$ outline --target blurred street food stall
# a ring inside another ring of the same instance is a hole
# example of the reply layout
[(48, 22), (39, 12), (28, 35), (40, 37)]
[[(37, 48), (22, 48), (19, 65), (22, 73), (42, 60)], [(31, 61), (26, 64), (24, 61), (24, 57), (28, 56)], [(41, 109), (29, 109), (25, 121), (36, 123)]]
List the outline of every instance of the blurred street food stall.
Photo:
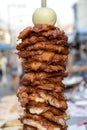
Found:
[(71, 46), (70, 50), (69, 63), (68, 61), (69, 65), (69, 70), (70, 74), (74, 74), (76, 72), (80, 73), (78, 74), (84, 77), (83, 78), (87, 79), (87, 29), (79, 29), (74, 32), (76, 34), (72, 34), (74, 35), (73, 42), (74, 43), (70, 43), (70, 48)]
[(14, 95), (10, 96), (6, 96), (2, 98), (0, 102), (1, 102), (0, 105), (0, 130), (22, 130), (22, 125), (18, 119), (19, 117), (19, 113), (21, 113), (22, 109), (19, 104), (16, 96)]

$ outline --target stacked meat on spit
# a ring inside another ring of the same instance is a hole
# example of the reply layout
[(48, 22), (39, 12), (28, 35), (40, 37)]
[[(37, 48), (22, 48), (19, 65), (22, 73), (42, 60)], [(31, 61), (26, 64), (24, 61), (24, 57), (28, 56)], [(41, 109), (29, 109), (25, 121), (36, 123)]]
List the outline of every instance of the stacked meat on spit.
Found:
[(18, 44), (16, 48), (17, 48), (19, 57), (22, 58), (22, 64), (24, 68), (25, 72), (25, 73), (21, 81), (22, 85), (19, 89), (17, 93), (17, 95), (22, 107), (24, 107), (24, 112), (22, 116), (20, 118), (21, 122), (24, 124), (23, 129), (24, 130), (66, 130), (67, 128), (66, 121), (68, 118), (68, 116), (66, 112), (67, 108), (67, 104), (66, 102), (67, 100), (62, 91), (66, 88), (65, 87), (64, 83), (62, 82), (63, 78), (67, 76), (67, 72), (65, 72), (66, 66), (65, 64), (68, 57), (69, 50), (69, 46), (67, 42), (68, 38), (67, 37), (63, 31), (60, 31), (60, 29), (52, 25), (43, 25), (38, 24), (32, 27), (28, 27), (22, 31), (19, 35), (18, 39), (22, 40), (20, 44)]

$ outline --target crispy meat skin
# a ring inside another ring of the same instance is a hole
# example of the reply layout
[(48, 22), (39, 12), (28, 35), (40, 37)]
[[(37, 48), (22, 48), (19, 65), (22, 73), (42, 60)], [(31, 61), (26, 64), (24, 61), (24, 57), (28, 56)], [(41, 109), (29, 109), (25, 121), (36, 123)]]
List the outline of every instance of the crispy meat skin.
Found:
[[(55, 121), (53, 122), (57, 123), (57, 120), (61, 118), (65, 120), (65, 122), (68, 118), (69, 120), (69, 117), (66, 112), (61, 112), (63, 113), (58, 115), (54, 112), (55, 110), (54, 109), (52, 110), (53, 109), (49, 110), (41, 114), (41, 116), (42, 116), (49, 120), (50, 121)], [(58, 110), (58, 109), (57, 108), (57, 110)], [(58, 112), (57, 111), (57, 113), (58, 113)], [(53, 117), (53, 118), (52, 119), (52, 117)], [(62, 125), (62, 124), (61, 123), (61, 125)]]
[[(30, 34), (32, 34), (34, 31), (36, 34), (41, 35), (46, 37), (48, 37), (52, 39), (52, 38), (57, 38), (57, 37), (65, 36), (65, 35), (63, 31), (60, 31), (60, 29), (53, 26), (50, 26), (50, 25), (45, 25), (43, 26), (43, 25), (35, 25), (33, 28), (32, 27), (28, 27), (24, 29), (22, 32), (20, 32), (19, 36), (18, 36), (18, 39), (24, 39), (24, 38), (29, 37)], [(42, 27), (41, 26), (42, 26)]]
[(20, 94), (19, 92), (18, 97), (18, 98), (21, 103), (21, 104), (24, 108), (27, 104), (29, 104), (30, 101), (33, 101), (38, 103), (38, 102), (50, 104), (50, 105), (55, 107), (61, 110), (66, 110), (67, 109), (67, 105), (65, 100), (64, 102), (65, 98), (63, 101), (60, 96), (60, 100), (58, 99), (53, 95), (48, 94), (42, 91), (42, 92), (37, 93), (33, 93), (28, 95), (29, 94), (25, 92)]
[[(47, 27), (50, 25), (39, 25), (37, 26), (38, 25), (34, 26), (33, 31), (34, 31), (39, 34), (44, 36), (48, 37), (52, 36), (50, 37), (57, 38), (59, 36), (63, 36), (65, 34), (62, 30), (61, 32), (60, 29), (56, 27), (51, 27), (53, 26)], [(47, 28), (47, 29), (46, 30), (46, 28)], [(53, 29), (52, 30), (52, 28), (53, 28)], [(37, 30), (38, 30), (38, 31), (37, 32)]]
[(64, 116), (56, 116), (51, 112), (49, 111), (42, 114), (42, 116), (48, 120), (56, 123), (60, 125), (65, 126), (66, 124), (64, 118)]
[[(20, 121), (21, 120), (21, 122), (23, 122), (24, 124), (26, 124), (26, 125), (32, 125), (34, 127), (38, 128), (39, 130), (43, 130), (39, 127), (39, 125), (42, 126), (42, 128), (45, 128), (45, 130), (55, 130), (55, 128), (59, 128), (59, 130), (66, 130), (66, 128), (68, 126), (64, 125), (65, 126), (57, 125), (56, 123), (53, 122), (51, 122), (45, 119), (45, 118), (42, 118), (41, 116), (34, 115), (32, 116), (32, 114), (29, 114), (29, 113), (25, 113), (25, 116), (21, 117)], [(35, 122), (35, 123), (32, 123), (32, 122)], [(31, 123), (31, 124), (30, 124)]]
[(28, 27), (26, 28), (21, 32), (20, 33), (18, 37), (18, 39), (22, 39), (26, 38), (27, 35), (32, 33), (32, 27)]
[[(66, 117), (67, 119), (67, 115), (65, 114), (66, 115), (63, 114), (59, 116), (54, 115), (52, 112), (48, 111), (45, 112), (40, 115), (37, 116), (42, 117), (43, 117), (52, 122), (57, 123), (57, 124), (62, 126), (66, 126), (65, 119)], [(30, 113), (32, 116), (37, 115), (37, 114), (32, 115), (31, 113)], [(29, 112), (24, 111), (26, 112), (27, 115)]]
[(53, 91), (55, 92), (50, 91), (42, 90), (37, 86), (38, 87), (33, 87), (29, 86), (27, 87), (23, 86), (19, 88), (17, 92), (17, 96), (21, 95), (19, 94), (24, 94), (25, 92), (25, 96), (27, 93), (28, 95), (33, 94), (39, 93), (38, 94), (42, 93), (46, 95), (51, 95), (58, 99), (59, 100), (67, 101), (66, 100), (68, 99), (63, 95), (65, 94), (57, 92)]
[[(16, 46), (16, 49), (21, 51), (22, 50), (27, 48), (27, 46), (29, 51), (29, 49), (32, 50), (43, 49), (44, 51), (44, 49), (48, 51), (48, 50), (51, 51), (56, 51), (58, 52), (61, 51), (59, 52), (65, 53), (63, 51), (63, 47), (66, 49), (70, 48), (69, 47), (69, 45), (67, 44), (68, 43), (62, 40), (59, 41), (51, 40), (50, 41), (44, 37), (38, 37), (36, 38), (36, 36), (32, 36), (32, 37), (24, 39), (23, 41)], [(34, 43), (32, 40), (32, 39), (35, 39), (38, 41)], [(59, 49), (59, 46), (61, 50), (61, 46), (62, 48), (62, 50), (60, 51)]]
[(25, 49), (29, 51), (36, 50), (41, 50), (52, 51), (62, 54), (68, 54), (69, 53), (69, 49), (66, 47), (64, 47), (60, 45), (61, 46), (53, 45), (49, 42), (40, 42), (38, 43), (34, 44), (36, 45), (31, 46), (27, 46)]
[[(34, 92), (37, 93), (40, 95), (46, 95), (49, 96), (47, 95), (52, 96), (59, 100), (66, 101), (67, 99), (64, 95), (63, 93), (60, 93), (49, 91), (38, 89)], [(43, 96), (41, 96), (41, 97), (42, 97)]]
[(19, 87), (18, 91), (16, 92), (18, 93), (16, 94), (25, 92), (32, 93), (34, 88), (35, 89), (38, 90), (36, 89), (46, 90), (47, 92), (50, 91), (48, 92), (53, 92), (54, 89), (54, 94), (56, 92), (60, 93), (64, 90), (66, 86), (65, 85), (61, 83), (61, 85), (57, 84), (53, 84), (49, 83), (45, 84), (41, 82), (42, 83), (36, 86), (29, 86), (31, 85)]
[(28, 51), (24, 50), (20, 52), (18, 52), (19, 57), (24, 58), (26, 58), (29, 57), (27, 58), (32, 57), (38, 55), (40, 55), (44, 53), (44, 51), (43, 50), (35, 51)]
[[(23, 49), (28, 45), (33, 45), (38, 42), (46, 42), (48, 40), (44, 37), (40, 36), (40, 37), (35, 36), (31, 36), (28, 38), (24, 39), (21, 43), (16, 46), (17, 51), (18, 50), (22, 50)], [(65, 43), (63, 41), (60, 43)]]
[[(61, 61), (62, 62), (44, 62), (36, 61), (29, 59), (23, 59), (22, 62), (22, 64), (24, 64), (28, 66), (29, 65), (33, 65), (31, 64), (37, 63), (38, 65), (38, 63), (42, 65), (50, 66), (51, 65), (55, 66), (59, 66), (59, 65), (64, 68), (66, 68), (66, 66), (65, 62)], [(37, 65), (36, 64), (36, 66), (37, 66)]]
[(67, 76), (67, 73), (61, 72), (61, 71), (58, 73), (51, 73), (53, 74), (49, 73), (42, 72), (40, 73), (31, 73), (33, 72), (29, 73), (26, 73), (23, 77), (21, 81), (23, 85), (26, 85), (24, 86), (28, 85), (33, 84), (31, 85), (36, 84), (37, 86), (39, 80), (39, 83), (44, 81), (45, 80), (46, 81), (47, 80), (51, 83), (57, 83), (61, 85), (62, 85), (62, 78)]
[(28, 62), (25, 63), (24, 61), (22, 64), (24, 68), (25, 69), (29, 69), (31, 71), (40, 71), (51, 72), (55, 72), (56, 71), (57, 72), (61, 70), (64, 71), (65, 68), (63, 66), (57, 65), (47, 65), (46, 63), (36, 62), (26, 63)]
[(46, 42), (47, 40), (47, 38), (42, 36), (30, 35), (32, 36), (28, 37), (29, 41), (30, 41), (30, 45), (34, 44), (38, 42)]
[(24, 93), (29, 94), (33, 93), (35, 90), (35, 88), (31, 86), (25, 87), (27, 86), (23, 86), (19, 87), (19, 88), (17, 92), (17, 96), (20, 94)]
[(64, 40), (60, 40), (54, 39), (52, 41), (52, 39), (49, 41), (50, 40), (45, 37), (39, 36), (40, 37), (34, 36), (30, 36), (30, 37), (23, 40), (22, 41), (22, 42), (17, 45), (16, 48), (16, 49), (21, 51), (21, 50), (25, 48), (29, 45), (30, 45), (30, 46), (38, 43), (39, 45), (40, 41), (42, 43), (50, 43), (50, 45), (58, 45), (59, 46), (60, 45), (66, 47), (70, 48), (68, 47), (70, 46), (66, 43), (68, 42)]
[(46, 62), (58, 62), (62, 61), (65, 62), (68, 58), (68, 56), (66, 55), (56, 54), (52, 52), (38, 51), (20, 51), (22, 52), (18, 52), (19, 57), (22, 58), (27, 58), (31, 60), (31, 59), (35, 61)]
[(52, 30), (56, 29), (56, 27), (52, 25), (48, 25), (44, 24), (45, 25), (40, 24), (36, 24), (33, 28), (33, 29), (36, 33), (45, 31)]
[(63, 91), (65, 86), (61, 86), (56, 84), (41, 84), (43, 85), (38, 85), (38, 88), (42, 90), (53, 91), (58, 92), (62, 92)]
[(27, 39), (23, 39), (25, 40), (23, 41), (16, 46), (17, 51), (18, 50), (21, 50), (25, 48), (26, 46), (32, 44), (30, 43), (28, 38), (25, 38)]
[(61, 29), (57, 28), (54, 30), (49, 30), (46, 32), (40, 32), (40, 35), (51, 38), (52, 39), (54, 39), (58, 37), (64, 36), (64, 32), (63, 32), (59, 30)]
[(62, 84), (62, 80), (63, 78), (62, 77), (58, 77), (50, 78), (51, 79), (47, 78), (49, 79), (40, 80), (36, 80), (33, 82), (29, 81), (31, 80), (26, 80), (26, 78), (24, 76), (21, 81), (22, 84), (26, 86), (32, 85), (33, 86), (41, 85), (42, 83), (42, 85), (45, 84), (55, 84), (53, 85), (57, 84), (56, 85), (64, 86), (63, 82)]
[[(25, 110), (26, 112), (30, 112), (32, 114), (42, 115), (43, 114), (46, 112), (50, 112), (54, 114), (56, 116), (61, 116), (66, 120), (68, 117), (67, 113), (65, 111), (61, 110), (59, 110), (59, 109), (52, 106), (48, 104), (44, 103), (39, 103), (41, 102), (35, 103), (37, 102), (31, 102), (30, 100), (29, 105), (27, 105)], [(33, 110), (37, 109), (36, 110), (40, 109), (43, 110), (38, 113), (36, 112), (38, 111), (34, 111), (34, 112), (30, 110), (35, 109)]]

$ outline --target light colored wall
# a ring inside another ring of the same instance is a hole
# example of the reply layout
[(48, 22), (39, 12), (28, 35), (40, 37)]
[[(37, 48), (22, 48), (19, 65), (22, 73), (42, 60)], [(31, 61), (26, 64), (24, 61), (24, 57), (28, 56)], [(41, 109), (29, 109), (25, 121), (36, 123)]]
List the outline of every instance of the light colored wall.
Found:
[(77, 29), (78, 28), (87, 28), (87, 0), (78, 0), (77, 9), (77, 11), (78, 15), (77, 13), (78, 19)]

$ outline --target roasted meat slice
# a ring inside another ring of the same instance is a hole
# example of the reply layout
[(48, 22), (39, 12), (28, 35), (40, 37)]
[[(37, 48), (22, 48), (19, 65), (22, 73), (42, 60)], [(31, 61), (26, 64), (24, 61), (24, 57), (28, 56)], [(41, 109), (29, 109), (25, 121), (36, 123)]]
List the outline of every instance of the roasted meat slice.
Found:
[(23, 76), (23, 79), (22, 77), (21, 83), (25, 86), (29, 86), (30, 85), (35, 86), (43, 84), (54, 84), (62, 86), (64, 86), (64, 84), (62, 82), (63, 77), (57, 76), (59, 77), (49, 78), (42, 80), (37, 80), (31, 81), (29, 77), (29, 80), (28, 77)]
[(19, 88), (17, 92), (17, 95), (23, 93), (28, 93), (29, 94), (33, 92), (34, 88), (29, 86), (30, 87), (22, 86), (20, 87)]
[(36, 33), (45, 31), (52, 30), (56, 29), (56, 27), (52, 25), (43, 24), (45, 25), (40, 24), (36, 24), (33, 28), (34, 32), (36, 32)]
[[(38, 42), (46, 42), (48, 40), (44, 37), (40, 36), (41, 37), (34, 36), (30, 36), (30, 37), (23, 40), (22, 41), (22, 42), (17, 45), (16, 48), (18, 50), (23, 50), (23, 49), (27, 47), (25, 46), (32, 45), (33, 45)], [(62, 45), (64, 42), (65, 41), (61, 41)]]
[[(42, 95), (44, 93), (40, 94), (40, 97), (39, 94), (31, 94), (31, 95), (29, 95), (29, 99), (30, 101), (35, 101), (35, 102), (42, 102), (43, 104), (44, 102), (48, 102), (51, 106), (53, 106), (61, 110), (66, 110), (67, 109), (67, 104), (66, 104), (66, 101), (62, 101), (62, 100), (60, 101), (54, 97), (50, 95), (46, 95), (46, 94)], [(45, 96), (47, 96), (46, 98)], [(45, 96), (44, 95), (45, 95)]]
[(29, 98), (27, 93), (25, 92), (23, 93), (21, 93), (17, 94), (18, 100), (21, 104), (22, 107), (25, 107), (29, 102)]
[(39, 62), (35, 61), (37, 62), (26, 63), (28, 62), (22, 62), (22, 64), (24, 68), (24, 69), (28, 69), (34, 71), (40, 71), (51, 72), (55, 72), (56, 71), (57, 72), (61, 70), (63, 71), (66, 69), (62, 66), (58, 65), (48, 65), (45, 63)]
[(21, 101), (21, 105), (22, 107), (27, 106), (25, 105), (29, 103), (29, 100), (28, 95), (32, 93), (33, 93), (34, 89), (31, 87), (27, 88), (29, 87), (25, 87), (23, 86), (19, 88), (17, 92), (17, 96), (20, 103)]
[(28, 37), (31, 44), (31, 45), (36, 43), (39, 42), (46, 42), (47, 40), (47, 38), (43, 36), (31, 35), (32, 36)]
[(28, 38), (27, 38), (25, 39), (21, 42), (22, 43), (17, 44), (16, 49), (19, 50), (24, 50), (24, 49), (26, 46), (31, 44)]
[(23, 93), (19, 93), (18, 96), (19, 101), (20, 101), (22, 106), (24, 107), (28, 104), (29, 104), (30, 101), (33, 101), (38, 103), (38, 102), (50, 104), (50, 105), (55, 107), (61, 110), (66, 110), (67, 108), (67, 106), (66, 101), (57, 99), (55, 96), (48, 94), (47, 94), (43, 92), (35, 93), (35, 92), (31, 94), (29, 94), (25, 92)]
[[(27, 104), (25, 111), (28, 113), (39, 115), (40, 115), (45, 112), (49, 110), (49, 106), (45, 103), (42, 103), (32, 102), (30, 101), (28, 106)], [(33, 105), (33, 103), (34, 103), (34, 104)]]
[(28, 113), (39, 115), (44, 116), (44, 114), (48, 114), (49, 116), (48, 112), (49, 113), (53, 114), (53, 116), (60, 116), (64, 119), (67, 120), (69, 117), (67, 113), (68, 112), (62, 111), (52, 106), (48, 105), (45, 103), (40, 103), (32, 102), (30, 103), (29, 101), (29, 105), (26, 107), (25, 111)]
[(31, 51), (36, 50), (41, 50), (52, 51), (62, 54), (68, 54), (69, 52), (69, 51), (68, 47), (64, 46), (60, 46), (54, 45), (49, 42), (39, 42), (37, 43), (32, 46), (28, 46), (24, 49)]
[(37, 89), (38, 88), (42, 90), (53, 91), (58, 92), (62, 92), (64, 90), (65, 86), (66, 85), (53, 84), (52, 83), (46, 84), (40, 83), (42, 84), (38, 85)]
[(47, 52), (39, 50), (40, 51), (24, 51), (18, 52), (19, 57), (22, 58), (27, 58), (38, 61), (43, 62), (43, 61), (46, 62), (53, 62), (57, 61), (57, 62), (61, 61), (65, 62), (67, 60), (68, 56), (66, 55), (56, 54), (53, 52)]
[(33, 51), (29, 52), (31, 51), (21, 50), (23, 51), (18, 52), (19, 57), (24, 58), (25, 58), (29, 57), (27, 58), (32, 57), (38, 55), (36, 56), (43, 54), (45, 52), (42, 50), (37, 51)]
[(39, 94), (40, 95), (41, 94), (46, 95), (49, 96), (47, 95), (52, 96), (59, 100), (67, 101), (67, 99), (64, 95), (63, 93), (55, 92), (56, 91), (52, 92), (52, 91), (41, 90), (38, 86), (36, 87), (26, 86), (28, 87), (23, 86), (19, 88), (17, 94), (17, 96), (24, 95), (22, 96), (27, 95), (31, 95), (31, 94), (35, 95), (35, 93)]
[[(48, 60), (52, 59), (55, 54), (56, 53), (51, 52), (47, 52), (42, 50), (34, 51), (30, 51), (26, 50), (28, 51), (25, 50), (24, 51), (18, 52), (19, 57), (23, 58), (27, 58), (32, 57), (32, 58), (38, 57), (35, 59), (39, 58), (43, 58), (43, 60), (48, 59), (50, 59)], [(35, 56), (36, 57), (34, 57), (34, 56)]]
[(40, 32), (40, 35), (54, 39), (62, 36), (65, 36), (64, 32), (62, 30), (61, 32), (59, 28), (57, 28), (53, 30), (49, 30), (44, 32)]
[[(56, 62), (65, 62), (68, 58), (68, 56), (67, 55), (63, 55), (55, 54), (48, 52), (46, 52), (40, 55), (36, 55), (32, 57), (30, 57), (30, 60), (38, 61), (43, 62), (49, 62), (47, 63), (51, 62), (50, 63), (54, 62), (58, 63)], [(29, 57), (22, 55), (19, 57), (24, 58), (29, 58)]]
[(58, 61), (60, 62), (45, 62), (35, 61), (31, 59), (23, 59), (22, 62), (22, 64), (28, 66), (32, 65), (31, 67), (32, 69), (32, 66), (34, 66), (38, 69), (40, 66), (44, 65), (48, 66), (47, 67), (51, 65), (54, 66), (60, 66), (66, 69), (66, 65), (65, 62), (61, 61), (62, 62)]
[(51, 74), (50, 72), (50, 74), (42, 72), (40, 73), (36, 73), (30, 72), (32, 73), (26, 73), (23, 77), (21, 82), (25, 85), (34, 84), (35, 81), (37, 84), (37, 81), (42, 82), (43, 80), (47, 80), (51, 82), (55, 83), (59, 82), (57, 83), (62, 84), (61, 81), (62, 83), (62, 78), (67, 76), (67, 73), (64, 72), (54, 73)]
[[(29, 125), (33, 127), (35, 127), (39, 130), (66, 130), (66, 127), (68, 126), (64, 125), (59, 125), (53, 122), (51, 122), (47, 120), (46, 119), (41, 117), (42, 116), (33, 115), (32, 117), (32, 114), (26, 113), (25, 116), (21, 117), (21, 122), (27, 125)], [(64, 123), (63, 120), (60, 120), (61, 124)]]
[[(59, 93), (54, 91), (52, 92), (53, 91), (46, 92), (48, 91), (44, 91), (47, 95), (48, 94), (52, 95), (58, 99), (60, 100), (67, 101), (67, 100), (66, 96), (62, 93)], [(40, 90), (42, 91), (44, 90)]]
[(38, 89), (34, 89), (36, 94), (37, 92), (39, 95), (43, 94), (41, 95), (52, 96), (59, 100), (66, 101), (67, 101), (67, 98), (63, 95), (65, 94), (61, 93), (49, 91)]
[(32, 27), (31, 26), (26, 28), (21, 32), (20, 33), (18, 37), (18, 39), (23, 39), (27, 37), (27, 36), (33, 32)]
[(50, 121), (58, 124), (64, 126), (66, 125), (66, 122), (65, 121), (67, 120), (63, 119), (67, 117), (61, 116), (57, 116), (52, 113), (53, 112), (48, 111), (42, 114), (42, 116), (48, 120)]

